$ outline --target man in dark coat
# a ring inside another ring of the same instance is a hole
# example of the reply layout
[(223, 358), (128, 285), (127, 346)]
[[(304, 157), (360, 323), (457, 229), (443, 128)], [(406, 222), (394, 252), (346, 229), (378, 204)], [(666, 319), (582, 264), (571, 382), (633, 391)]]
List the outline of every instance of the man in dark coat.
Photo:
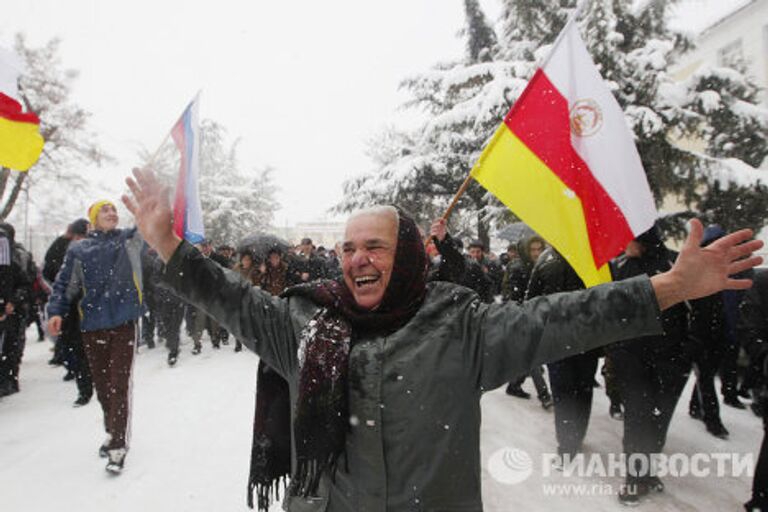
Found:
[[(192, 354), (197, 355), (201, 353), (202, 347), (201, 341), (204, 332), (207, 331), (214, 349), (220, 349), (222, 342), (228, 343), (229, 332), (224, 329), (212, 318), (190, 304), (185, 304), (185, 309), (184, 318), (187, 332), (193, 340), (193, 345)], [(228, 269), (231, 262), (223, 255), (219, 254), (213, 249), (213, 245), (210, 240), (206, 239), (200, 243), (200, 250), (203, 255), (215, 262), (223, 268)]]
[(518, 243), (517, 258), (511, 261), (508, 265), (504, 275), (502, 288), (503, 298), (520, 304), (524, 299), (532, 270), (539, 256), (547, 246), (541, 237), (535, 235), (521, 240)]
[(142, 321), (142, 336), (145, 344), (150, 348), (155, 348), (155, 332), (160, 340), (165, 343), (167, 350), (167, 362), (169, 366), (173, 366), (177, 363), (179, 355), (180, 333), (181, 324), (184, 318), (184, 303), (160, 282), (160, 274), (162, 270), (162, 262), (155, 251), (151, 249), (142, 253), (142, 268), (144, 304), (146, 309)]
[(438, 253), (437, 257), (433, 259), (428, 277), (428, 281), (445, 281), (460, 284), (464, 282), (465, 276), (467, 269), (467, 261), (461, 253), (457, 244), (447, 231), (445, 219), (438, 219), (431, 225), (430, 232), (431, 239)]
[[(721, 419), (718, 397), (715, 387), (715, 377), (722, 362), (726, 344), (725, 313), (723, 292), (691, 301), (690, 330), (686, 349), (691, 358), (696, 375), (696, 381), (689, 404), (689, 413), (691, 417), (702, 420), (708, 432), (721, 439), (727, 439), (729, 434)], [(705, 247), (726, 234), (718, 225), (706, 227), (702, 243)]]
[[(724, 311), (725, 344), (719, 370), (721, 381), (721, 391), (724, 404), (737, 409), (746, 409), (746, 405), (739, 400), (740, 393), (738, 360), (742, 344), (739, 338), (737, 325), (739, 318), (740, 305), (745, 295), (745, 290), (726, 290), (722, 292)], [(754, 274), (751, 269), (735, 277), (752, 279)], [(743, 379), (749, 384), (749, 369)], [(746, 398), (751, 396), (746, 392)]]
[(8, 242), (10, 253), (10, 279), (9, 288), (3, 291), (4, 311), (0, 311), (0, 335), (3, 339), (0, 357), (0, 396), (6, 396), (20, 391), (19, 374), (25, 346), (25, 339), (26, 321), (31, 308), (32, 287), (38, 271), (31, 254), (19, 243), (15, 241), (15, 229), (10, 223), (0, 222), (0, 228)]
[(0, 230), (0, 397), (8, 395), (19, 391), (13, 384), (11, 377), (11, 366), (5, 355), (6, 351), (6, 340), (5, 331), (8, 324), (7, 320), (6, 305), (11, 304), (14, 296), (14, 278), (12, 266), (12, 243), (7, 232)]
[[(554, 406), (555, 426), (559, 455), (573, 457), (580, 451), (587, 429), (591, 411), (594, 377), (602, 350), (598, 349), (579, 354), (548, 364), (548, 368)], [(554, 248), (548, 248), (542, 254), (534, 267), (528, 288), (526, 300), (541, 296), (584, 289), (583, 283), (571, 266)]]
[(288, 273), (289, 285), (301, 284), (325, 278), (326, 276), (326, 262), (316, 254), (312, 240), (309, 238), (303, 238), (299, 247), (299, 251), (289, 262)]
[[(69, 224), (64, 234), (56, 238), (49, 247), (45, 254), (42, 275), (49, 285), (53, 284), (63, 261), (70, 243), (85, 238), (90, 228), (90, 222), (84, 218), (80, 218)], [(75, 332), (79, 339), (79, 318), (74, 326), (68, 325), (66, 318), (62, 334), (54, 339), (54, 354), (49, 364), (57, 366), (64, 365), (70, 373), (80, 371), (83, 378), (83, 365), (79, 364), (82, 360), (89, 376), (84, 353), (81, 349), (76, 349), (74, 344), (69, 342)], [(90, 388), (86, 385), (89, 378), (83, 381), (83, 387), (80, 394)], [(92, 392), (85, 394), (90, 397)], [(75, 307), (74, 312), (79, 316)], [(67, 315), (68, 319), (73, 315)], [(73, 367), (80, 370), (72, 370)]]
[(468, 244), (467, 255), (467, 262), (465, 271), (463, 284), (477, 293), (484, 302), (489, 303), (493, 301), (493, 296), (494, 284), (487, 259), (485, 256), (485, 245), (479, 240), (473, 240)]
[[(518, 259), (508, 265), (507, 270), (504, 275), (503, 286), (503, 298), (520, 304), (525, 298), (533, 268), (547, 245), (541, 237), (535, 235), (519, 241), (518, 246)], [(540, 403), (545, 410), (552, 406), (552, 398), (546, 381), (544, 377), (544, 370), (542, 366), (533, 370), (530, 375), (534, 383)], [(526, 399), (530, 399), (530, 394), (521, 388), (528, 375), (523, 375), (508, 384), (506, 391), (508, 395)]]
[[(625, 408), (623, 446), (628, 461), (644, 459), (650, 461), (651, 455), (662, 452), (674, 410), (688, 377), (691, 364), (683, 349), (687, 335), (688, 309), (686, 303), (679, 303), (662, 313), (663, 334), (622, 341), (606, 349), (616, 367), (616, 377)], [(677, 255), (665, 246), (655, 227), (630, 242), (624, 254), (613, 263), (611, 270), (615, 282), (643, 275), (651, 277), (669, 271), (673, 266)], [(651, 490), (663, 491), (663, 485), (654, 472), (656, 468), (628, 466), (626, 484), (618, 496), (621, 502), (627, 504), (635, 504)]]
[[(184, 302), (169, 289), (158, 281), (156, 281), (155, 290), (155, 300), (157, 311), (158, 335), (165, 343), (168, 350), (167, 361), (169, 366), (174, 366), (178, 360), (179, 352), (181, 324), (184, 319), (185, 306)], [(160, 277), (163, 267), (162, 261), (158, 257), (155, 261), (153, 273), (157, 280)]]
[[(58, 361), (66, 367), (68, 374), (74, 376), (78, 392), (78, 396), (74, 403), (75, 408), (86, 405), (93, 396), (93, 384), (89, 366), (83, 345), (80, 329), (80, 315), (78, 308), (79, 296), (73, 302), (68, 313), (64, 318), (61, 334), (54, 339), (54, 362)], [(81, 218), (72, 222), (67, 228), (65, 234), (57, 238), (48, 249), (44, 259), (43, 276), (52, 286), (61, 267), (70, 244), (83, 239), (87, 236), (90, 226), (89, 219)]]
[[(750, 364), (761, 369), (763, 377), (761, 385), (755, 391), (755, 398), (760, 404), (760, 408), (767, 412), (768, 402), (768, 353), (768, 270), (757, 270), (754, 275), (754, 285), (746, 294), (740, 308), (740, 316), (738, 324), (738, 334), (750, 359)], [(744, 506), (748, 512), (758, 512), (768, 510), (768, 415), (763, 414), (763, 425), (764, 433), (757, 463), (755, 467), (751, 500)]]
[(142, 299), (144, 311), (141, 318), (141, 336), (142, 344), (146, 345), (149, 349), (155, 349), (155, 334), (159, 326), (158, 317), (158, 310), (155, 291), (156, 283), (156, 278), (154, 274), (155, 262), (159, 259), (155, 251), (150, 249), (142, 252), (141, 256), (142, 276)]

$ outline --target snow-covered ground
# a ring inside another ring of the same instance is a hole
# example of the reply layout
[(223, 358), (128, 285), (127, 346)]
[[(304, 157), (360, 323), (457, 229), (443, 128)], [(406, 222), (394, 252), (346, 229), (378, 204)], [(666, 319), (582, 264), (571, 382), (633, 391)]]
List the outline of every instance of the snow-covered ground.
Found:
[[(22, 392), (0, 400), (0, 510), (9, 512), (182, 511), (246, 511), (245, 498), (257, 357), (248, 352), (234, 353), (232, 344), (216, 352), (207, 343), (201, 356), (191, 356), (189, 343), (185, 344), (177, 368), (167, 368), (165, 349), (143, 350), (137, 357), (135, 373), (132, 445), (123, 475), (116, 478), (106, 474), (96, 451), (103, 438), (100, 409), (95, 399), (83, 409), (70, 406), (77, 395), (74, 383), (62, 383), (63, 369), (47, 366), (51, 344), (29, 341), (22, 370)], [(546, 478), (541, 469), (542, 454), (555, 451), (552, 413), (543, 411), (536, 400), (511, 399), (499, 389), (484, 396), (482, 435), (484, 503), (487, 512), (524, 511), (610, 511), (623, 509), (611, 493), (620, 483), (620, 478), (567, 477), (557, 472)], [(703, 511), (738, 510), (749, 495), (751, 478), (745, 477), (666, 477), (666, 492), (653, 496), (641, 509), (659, 511)], [(681, 401), (667, 443), (666, 453), (718, 453), (757, 454), (762, 434), (761, 423), (750, 412), (724, 407), (723, 420), (732, 433), (729, 441), (718, 441), (706, 433), (702, 424), (689, 418)], [(592, 452), (621, 452), (621, 423), (607, 417), (608, 402), (602, 389), (597, 389), (586, 449)], [(532, 458), (532, 475), (521, 484), (505, 484), (496, 479), (487, 461), (500, 450), (510, 451), (515, 448), (523, 450)], [(552, 490), (549, 484), (581, 485)], [(690, 382), (683, 399), (690, 395)]]

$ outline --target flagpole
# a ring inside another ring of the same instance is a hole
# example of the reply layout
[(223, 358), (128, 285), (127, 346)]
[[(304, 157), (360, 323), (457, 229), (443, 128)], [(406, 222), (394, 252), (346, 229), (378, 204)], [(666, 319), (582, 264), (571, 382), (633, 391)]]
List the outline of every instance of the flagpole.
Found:
[(458, 202), (460, 198), (470, 185), (472, 178), (471, 173), (469, 173), (459, 189), (454, 196), (449, 206), (445, 212), (442, 217), (443, 220), (447, 221)]
[[(470, 172), (454, 196), (449, 206), (441, 218), (443, 220), (447, 222), (453, 210), (457, 204), (460, 198), (469, 186), (472, 179), (471, 172)], [(432, 234), (425, 237), (424, 243), (427, 247), (432, 240)]]
[(550, 52), (542, 62), (539, 67), (542, 68), (546, 67), (552, 56), (555, 48), (559, 45), (566, 33), (569, 26), (577, 20), (591, 0), (583, 0), (578, 2), (576, 7), (556, 39), (552, 45)]
[[(157, 148), (152, 154), (150, 158), (147, 162), (147, 166), (150, 166), (156, 159), (158, 157), (161, 150), (171, 136), (172, 127), (167, 133), (160, 144)], [(199, 97), (203, 89), (199, 89), (193, 99), (184, 109), (179, 117), (179, 120), (191, 103), (194, 103)], [(178, 123), (178, 119), (177, 121), (173, 126)]]
[(151, 166), (159, 155), (159, 154), (161, 150), (165, 145), (171, 135), (170, 131), (169, 131), (157, 148), (152, 154), (148, 161), (147, 162), (146, 166)]
[[(549, 53), (539, 67), (542, 68), (546, 66), (554, 52), (554, 50), (565, 36), (566, 30), (582, 13), (591, 0), (582, 0), (578, 2), (576, 7), (553, 44)], [(441, 218), (446, 221), (447, 221), (457, 204), (459, 199), (470, 185), (472, 179), (471, 172), (464, 181), (459, 189), (454, 196), (449, 206)]]

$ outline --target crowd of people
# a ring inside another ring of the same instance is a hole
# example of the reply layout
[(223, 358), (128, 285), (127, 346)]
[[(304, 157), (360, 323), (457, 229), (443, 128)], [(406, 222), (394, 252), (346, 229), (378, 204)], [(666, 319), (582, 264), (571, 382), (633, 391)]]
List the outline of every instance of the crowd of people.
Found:
[[(51, 365), (65, 367), (64, 381), (74, 380), (77, 387), (76, 407), (87, 405), (95, 391), (104, 415), (106, 437), (98, 452), (107, 459), (107, 471), (122, 472), (129, 445), (130, 385), (133, 362), (140, 344), (150, 349), (165, 344), (169, 367), (181, 360), (182, 323), (191, 342), (190, 357), (201, 353), (205, 335), (215, 351), (232, 342), (237, 353), (247, 346), (260, 354), (250, 489), (258, 491), (260, 508), (267, 502), (275, 477), (292, 476), (290, 441), (280, 449), (278, 426), (290, 433), (292, 391), (284, 361), (263, 354), (257, 326), (250, 331), (217, 310), (212, 300), (224, 301), (228, 289), (217, 280), (204, 300), (177, 284), (169, 284), (167, 255), (148, 245), (136, 229), (118, 229), (118, 212), (111, 201), (98, 201), (88, 210), (88, 218), (74, 220), (48, 250), (40, 270), (29, 252), (16, 241), (12, 225), (0, 223), (0, 275), (2, 279), (0, 397), (17, 393), (27, 328), (36, 322), (39, 341), (44, 339), (42, 324), (47, 309), (49, 333), (54, 342)], [(624, 422), (623, 446), (626, 455), (662, 453), (672, 416), (692, 370), (697, 381), (689, 403), (689, 414), (715, 437), (727, 440), (729, 433), (721, 418), (715, 378), (720, 376), (722, 403), (743, 410), (749, 405), (756, 416), (763, 416), (766, 404), (768, 313), (768, 273), (747, 269), (738, 277), (755, 278), (753, 290), (725, 290), (672, 305), (660, 312), (661, 329), (611, 344), (591, 342), (557, 357), (524, 356), (532, 365), (512, 365), (518, 372), (502, 372), (487, 380), (495, 386), (507, 381), (506, 393), (514, 398), (531, 399), (523, 384), (530, 375), (543, 410), (553, 412), (560, 465), (579, 455), (590, 419), (593, 390), (601, 386), (594, 376), (602, 373), (611, 417)], [(458, 284), (475, 292), (466, 300), (523, 306), (539, 297), (585, 289), (566, 259), (535, 234), (510, 244), (498, 257), (479, 239), (465, 244), (449, 235), (444, 221), (434, 221), (427, 236), (417, 234), (429, 264), (425, 282)], [(201, 257), (239, 277), (237, 281), (276, 297), (309, 296), (323, 305), (323, 291), (306, 292), (308, 282), (336, 293), (330, 282), (343, 286), (342, 255), (352, 256), (348, 240), (327, 251), (306, 238), (293, 248), (278, 244), (257, 248), (204, 241), (196, 247)], [(610, 264), (615, 282), (670, 272), (677, 257), (655, 227), (631, 242), (624, 253)], [(665, 488), (651, 468), (630, 468), (619, 500), (633, 505), (650, 492)], [(751, 506), (765, 506), (768, 486), (768, 448), (762, 448)], [(346, 283), (359, 306), (366, 288), (373, 288), (384, 272), (355, 276), (356, 281)], [(319, 475), (304, 467), (305, 473), (292, 488), (295, 495), (317, 492)], [(706, 228), (701, 246), (706, 247), (726, 235), (715, 225)], [(263, 411), (264, 396), (285, 406)], [(407, 304), (388, 305), (395, 319)], [(738, 365), (740, 351), (749, 355), (749, 365)], [(404, 328), (399, 317), (385, 331)], [(360, 328), (353, 314), (352, 330)]]

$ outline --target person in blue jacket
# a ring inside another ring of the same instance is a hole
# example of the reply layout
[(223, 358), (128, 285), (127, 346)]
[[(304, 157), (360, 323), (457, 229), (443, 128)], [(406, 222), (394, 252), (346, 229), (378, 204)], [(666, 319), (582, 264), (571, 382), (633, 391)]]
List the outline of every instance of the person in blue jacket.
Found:
[(92, 374), (94, 387), (103, 411), (107, 438), (98, 451), (100, 455), (108, 458), (107, 471), (117, 474), (122, 470), (128, 446), (131, 371), (137, 343), (137, 320), (141, 314), (142, 302), (140, 252), (144, 241), (135, 229), (117, 229), (119, 218), (114, 204), (106, 199), (95, 203), (89, 208), (88, 215), (93, 228), (88, 237), (69, 246), (61, 269), (56, 278), (48, 305), (49, 331), (54, 337), (60, 332), (63, 316), (69, 312), (71, 302), (82, 292), (79, 307), (83, 343)]

